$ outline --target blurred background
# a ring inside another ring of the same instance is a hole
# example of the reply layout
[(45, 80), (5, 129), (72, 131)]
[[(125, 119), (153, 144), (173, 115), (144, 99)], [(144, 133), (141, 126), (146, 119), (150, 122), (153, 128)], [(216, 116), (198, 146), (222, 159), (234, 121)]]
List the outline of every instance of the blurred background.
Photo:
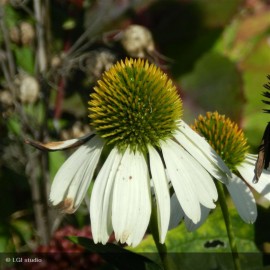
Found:
[[(256, 153), (270, 116), (261, 111), (267, 106), (261, 102), (263, 87), (268, 81), (267, 76), (270, 72), (270, 1), (265, 0), (108, 0), (0, 0), (0, 136), (0, 252), (46, 252), (55, 250), (74, 251), (79, 248), (62, 237), (70, 234), (91, 236), (90, 224), (87, 202), (73, 215), (63, 215), (49, 206), (48, 197), (51, 182), (57, 170), (71, 151), (47, 153), (34, 149), (25, 143), (26, 138), (44, 142), (80, 137), (90, 131), (87, 108), (90, 92), (103, 71), (108, 69), (117, 61), (126, 57), (145, 58), (161, 67), (172, 79), (177, 86), (184, 105), (183, 119), (191, 124), (198, 115), (210, 111), (216, 111), (229, 117), (242, 127), (250, 145), (250, 152)], [(187, 233), (182, 225), (168, 234), (169, 247), (173, 252), (214, 252), (229, 252), (226, 233), (221, 214), (217, 210), (196, 233)], [(241, 252), (270, 252), (270, 220), (267, 202), (258, 197), (259, 217), (255, 225), (246, 225), (239, 219), (232, 205), (231, 211)], [(88, 268), (73, 268), (69, 269), (92, 269), (100, 267), (100, 260), (93, 256), (85, 258)], [(144, 243), (135, 250), (140, 252), (155, 250), (151, 238), (146, 238)], [(268, 265), (267, 256), (258, 259), (263, 265)], [(216, 238), (223, 243), (211, 244)], [(90, 268), (89, 261), (94, 264)]]

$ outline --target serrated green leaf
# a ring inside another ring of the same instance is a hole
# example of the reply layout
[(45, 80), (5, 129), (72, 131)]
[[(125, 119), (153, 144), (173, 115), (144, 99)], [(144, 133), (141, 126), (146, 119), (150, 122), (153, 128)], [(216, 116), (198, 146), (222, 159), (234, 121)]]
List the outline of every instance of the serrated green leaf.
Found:
[[(166, 239), (166, 244), (168, 251), (174, 259), (176, 264), (178, 264), (183, 269), (213, 269), (221, 266), (226, 267), (224, 269), (233, 269), (233, 265), (229, 242), (227, 235), (221, 210), (218, 206), (200, 228), (193, 232), (188, 232), (183, 223), (176, 228), (168, 232)], [(240, 255), (240, 259), (244, 269), (262, 269), (262, 257), (254, 243), (254, 229), (253, 225), (247, 224), (242, 221), (235, 209), (231, 208), (230, 213), (233, 229), (235, 234), (237, 247)], [(157, 261), (158, 257), (153, 238), (149, 235), (141, 243), (138, 247), (129, 249), (138, 253), (150, 253), (155, 254)], [(199, 260), (201, 264), (197, 264)]]
[[(188, 232), (183, 223), (176, 228), (168, 232), (166, 239), (166, 244), (169, 251), (170, 252), (230, 252), (230, 248), (228, 240), (225, 226), (221, 210), (218, 206), (209, 216), (204, 224), (200, 228), (193, 232)], [(242, 221), (235, 209), (231, 208), (230, 210), (230, 214), (237, 241), (237, 244), (239, 252), (258, 252), (253, 240), (254, 235), (253, 230), (253, 225), (247, 224)], [(137, 248), (131, 249), (140, 252), (148, 252), (155, 251), (155, 246), (152, 238), (149, 235)], [(206, 248), (205, 243), (214, 240), (219, 240), (224, 243), (216, 248), (212, 247)], [(241, 231), (237, 229), (241, 227)]]

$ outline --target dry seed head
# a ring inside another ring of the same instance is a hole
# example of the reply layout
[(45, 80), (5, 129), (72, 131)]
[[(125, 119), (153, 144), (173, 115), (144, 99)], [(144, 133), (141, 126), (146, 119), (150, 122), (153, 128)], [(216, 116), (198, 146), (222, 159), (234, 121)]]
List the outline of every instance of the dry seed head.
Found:
[(124, 30), (122, 35), (121, 42), (122, 46), (131, 57), (145, 58), (147, 53), (152, 53), (155, 49), (153, 38), (151, 32), (146, 28), (142, 26), (138, 25), (131, 25)]

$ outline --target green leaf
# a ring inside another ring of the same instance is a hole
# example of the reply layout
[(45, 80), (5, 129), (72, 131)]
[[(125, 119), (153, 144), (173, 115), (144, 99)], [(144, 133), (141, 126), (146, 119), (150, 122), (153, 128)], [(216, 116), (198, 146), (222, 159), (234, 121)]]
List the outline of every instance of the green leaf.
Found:
[(10, 116), (7, 122), (7, 126), (9, 130), (9, 132), (18, 136), (22, 135), (21, 134), (21, 126), (19, 118), (16, 116), (12, 116), (11, 118)]
[(25, 47), (27, 46), (21, 47), (15, 46), (14, 50), (17, 64), (19, 66), (23, 69), (30, 74), (34, 75), (34, 57), (32, 49), (29, 47)]
[[(238, 71), (236, 65), (229, 59), (222, 55), (215, 52), (210, 52), (201, 57), (197, 63), (193, 71), (190, 73), (181, 77), (180, 82), (182, 86), (182, 91), (188, 95), (196, 105), (198, 111), (217, 111), (221, 114), (223, 114), (238, 122), (241, 114), (242, 105), (244, 104), (244, 100), (242, 96), (242, 86), (241, 75)], [(193, 116), (197, 118), (197, 115)]]
[(65, 152), (61, 151), (57, 151), (53, 152), (48, 152), (49, 158), (50, 177), (52, 179), (53, 179), (59, 169), (61, 165), (65, 162), (66, 158)]
[(139, 270), (137, 269), (144, 270), (154, 270), (163, 269), (159, 265), (147, 258), (139, 254), (134, 253), (119, 246), (111, 243), (107, 243), (106, 245), (99, 244), (95, 244), (92, 239), (82, 237), (70, 236), (67, 238), (74, 243), (81, 245), (88, 251), (98, 253), (104, 259), (109, 263), (113, 264), (115, 266), (119, 269), (128, 270)]
[(8, 28), (10, 28), (16, 25), (17, 25), (18, 21), (20, 21), (21, 18), (20, 17), (18, 12), (9, 4), (5, 5), (4, 4), (5, 18), (4, 16), (5, 20), (5, 24), (6, 23)]
[(1, 224), (0, 227), (0, 253), (5, 253), (3, 252), (11, 251), (7, 249), (10, 237), (10, 233), (8, 228), (9, 227), (5, 225), (7, 224)]
[[(166, 239), (166, 244), (168, 251), (179, 266), (183, 269), (190, 269), (194, 270), (205, 269), (219, 269), (218, 267), (224, 267), (224, 269), (233, 269), (232, 257), (230, 253), (230, 247), (221, 210), (218, 206), (209, 216), (204, 224), (200, 228), (193, 232), (188, 232), (183, 223), (174, 229), (168, 232)], [(253, 225), (247, 224), (242, 221), (234, 208), (230, 208), (230, 215), (238, 249), (240, 255), (240, 259), (244, 269), (262, 269), (262, 257), (254, 243), (254, 229)], [(138, 253), (143, 253), (152, 254), (157, 256), (152, 258), (156, 260), (158, 256), (152, 236), (148, 236), (142, 241), (140, 245), (135, 248), (130, 248), (128, 249)]]
[(210, 1), (206, 0), (195, 0), (196, 4), (201, 11), (203, 18), (204, 23), (209, 26), (214, 27), (223, 26), (227, 24), (232, 18), (235, 14), (240, 5), (243, 1), (241, 0), (214, 0)]
[(22, 220), (12, 220), (10, 224), (11, 228), (14, 232), (15, 233), (26, 243), (31, 240), (32, 235), (33, 237), (33, 232), (31, 224), (29, 222)]

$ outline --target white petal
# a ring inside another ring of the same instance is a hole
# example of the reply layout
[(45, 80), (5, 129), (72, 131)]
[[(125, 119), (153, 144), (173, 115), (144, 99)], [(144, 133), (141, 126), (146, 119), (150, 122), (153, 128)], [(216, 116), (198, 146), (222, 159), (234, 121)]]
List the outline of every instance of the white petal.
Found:
[(152, 177), (154, 190), (156, 195), (157, 207), (158, 218), (159, 238), (161, 243), (164, 243), (166, 234), (168, 230), (170, 215), (170, 199), (168, 183), (166, 177), (164, 167), (161, 159), (157, 151), (153, 147), (148, 147), (149, 153), (150, 169)]
[(83, 145), (72, 154), (64, 163), (60, 168), (57, 173), (54, 179), (51, 189), (50, 196), (50, 200), (54, 206), (59, 205), (65, 213), (73, 213), (78, 208), (86, 193), (93, 176), (95, 169), (100, 157), (102, 150), (103, 146), (103, 142), (96, 136), (94, 138)]
[(185, 217), (184, 222), (185, 220), (185, 225), (188, 231), (192, 232), (198, 229), (206, 220), (210, 212), (212, 210), (202, 205), (201, 206), (201, 217), (198, 223), (195, 224), (195, 223), (186, 216)]
[(257, 160), (258, 155), (252, 154), (247, 154), (245, 158), (245, 161), (251, 164), (255, 164)]
[(189, 163), (186, 161), (181, 152), (181, 146), (175, 143), (171, 140), (167, 140), (167, 141), (161, 144), (163, 155), (167, 169), (167, 172), (171, 181), (177, 197), (186, 215), (196, 223), (200, 218), (200, 205), (193, 179), (193, 167), (189, 167)]
[(100, 242), (104, 244), (108, 241), (109, 237), (112, 232), (111, 215), (112, 209), (111, 211), (112, 200), (113, 186), (116, 173), (117, 170), (122, 157), (118, 152), (117, 148), (113, 148), (101, 169), (95, 181), (91, 196), (90, 203), (90, 207), (91, 227), (93, 238), (95, 243)]
[(182, 207), (180, 206), (179, 202), (175, 193), (174, 193), (171, 198), (170, 203), (171, 210), (170, 217), (169, 230), (170, 230), (178, 226), (182, 219), (184, 218), (185, 214), (183, 211)]
[(255, 200), (253, 195), (249, 188), (244, 181), (233, 173), (232, 178), (229, 179), (229, 184), (227, 185), (226, 186), (231, 196), (237, 210), (240, 216), (244, 221), (248, 223), (254, 223), (257, 217), (257, 209)]
[(249, 154), (245, 161), (240, 164), (237, 168), (237, 169), (246, 182), (253, 188), (262, 196), (268, 200), (270, 200), (270, 171), (265, 169), (263, 170), (259, 180), (257, 183), (254, 183), (255, 177), (254, 169), (255, 169), (256, 158), (252, 159)]
[(192, 232), (193, 231), (197, 230), (206, 220), (209, 215), (209, 214), (212, 209), (210, 209), (202, 205), (200, 205), (201, 209), (201, 217), (198, 223), (195, 223), (184, 214), (183, 210), (180, 205), (176, 196), (174, 192), (171, 198), (171, 213), (169, 229), (170, 230), (178, 226), (181, 220), (184, 218), (185, 225), (188, 231)]
[(143, 155), (139, 153), (134, 153), (127, 149), (124, 154), (115, 177), (115, 181), (113, 194), (112, 211), (112, 223), (115, 234), (115, 238), (122, 243), (126, 242), (128, 245), (136, 246), (142, 239), (149, 223), (151, 211), (151, 207), (150, 186), (147, 165)]
[(79, 146), (90, 140), (95, 134), (94, 133), (90, 133), (86, 135), (79, 138), (62, 141), (45, 143), (42, 143), (30, 140), (26, 140), (25, 142), (41, 150), (52, 151), (62, 150)]
[[(204, 168), (185, 150), (180, 146), (178, 149), (174, 148), (173, 149), (176, 155), (179, 155), (179, 149), (183, 158), (190, 169), (190, 174), (192, 175), (192, 179), (195, 185), (198, 198), (199, 198), (200, 203), (209, 208), (214, 208), (216, 207), (214, 203), (217, 199), (218, 195), (216, 187), (212, 178)], [(172, 143), (176, 145), (174, 142)]]
[(227, 177), (223, 174), (232, 175), (229, 169), (222, 160), (204, 138), (194, 131), (186, 124), (181, 120), (178, 125), (180, 129), (174, 135), (175, 139), (199, 162), (207, 171), (217, 179), (227, 182)]
[(214, 200), (215, 201), (216, 201), (218, 197), (218, 193), (217, 192), (216, 187), (212, 178), (204, 168), (183, 148), (174, 142), (172, 140), (172, 146), (173, 144), (172, 150), (176, 156), (180, 154), (182, 158), (182, 162), (185, 162), (185, 165), (190, 168), (189, 174), (192, 176), (192, 180), (196, 188), (195, 190), (197, 194), (200, 203), (209, 208), (215, 208)]

